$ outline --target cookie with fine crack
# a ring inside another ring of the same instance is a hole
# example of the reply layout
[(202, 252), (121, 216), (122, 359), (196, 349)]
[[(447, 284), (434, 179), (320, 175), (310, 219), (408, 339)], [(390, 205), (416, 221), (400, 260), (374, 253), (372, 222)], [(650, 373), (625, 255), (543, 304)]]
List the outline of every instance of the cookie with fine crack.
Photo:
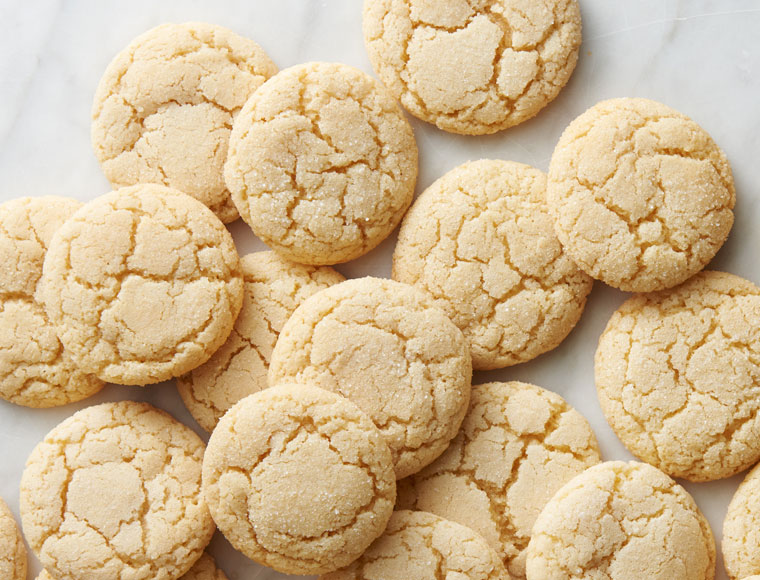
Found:
[(222, 415), (234, 404), (242, 398), (266, 387), (269, 361), (280, 330), (297, 306), (316, 292), (344, 280), (343, 276), (331, 268), (300, 265), (281, 258), (273, 252), (257, 252), (241, 257), (244, 291), (243, 306), (227, 341), (206, 363), (177, 379), (177, 386), (184, 403), (198, 423), (207, 431), (211, 432)]
[(435, 462), (411, 477), (399, 482), (397, 509), (415, 509), (430, 512), (469, 527), (478, 532), (499, 555), (510, 574), (517, 579), (524, 579), (526, 550), (534, 522), (545, 505), (557, 490), (575, 476), (601, 461), (596, 438), (587, 421), (558, 395), (534, 385), (518, 382), (473, 385), (469, 409), (459, 433), (445, 452)]
[(106, 176), (115, 188), (148, 182), (166, 185), (188, 193), (212, 209), (223, 222), (231, 222), (239, 216), (224, 183), (223, 170), (233, 120), (249, 96), (278, 70), (258, 44), (223, 27), (201, 22), (179, 24), (165, 24), (149, 30), (133, 40), (108, 66), (97, 89), (93, 103), (91, 136), (94, 150)]
[(282, 330), (272, 355), (268, 377), (270, 386), (285, 381), (303, 381), (346, 396), (371, 417), (387, 441), (392, 453), (397, 478), (406, 477), (430, 463), (443, 452), (457, 433), (466, 412), (471, 388), (471, 360), (467, 343), (462, 333), (424, 292), (408, 285), (390, 280), (367, 277), (343, 282), (317, 293), (297, 308)]
[(0, 577), (4, 580), (27, 580), (27, 551), (13, 514), (3, 500), (0, 497)]
[(53, 233), (83, 204), (77, 200), (55, 196), (18, 198), (0, 205), (0, 397), (13, 403), (36, 408), (57, 406), (81, 400), (100, 391), (104, 383), (96, 377), (79, 369), (68, 349), (63, 347), (51, 322), (37, 296), (38, 283), (42, 274), (44, 258)]
[(412, 129), (394, 100), (380, 83), (363, 72), (343, 64), (312, 62), (285, 69), (266, 82), (247, 102), (234, 123), (225, 170), (225, 180), (241, 216), (261, 239), (281, 255), (296, 262), (317, 265), (333, 264), (357, 258), (377, 246), (397, 225), (411, 202), (417, 175), (417, 149)]
[(333, 571), (354, 561), (384, 530), (393, 510), (396, 488), (390, 452), (379, 431), (359, 408), (343, 397), (306, 384), (286, 383), (251, 395), (241, 400), (224, 415), (212, 433), (203, 462), (203, 491), (215, 522), (232, 545), (251, 559), (284, 573), (310, 575)]
[(553, 223), (545, 204), (546, 175), (535, 168), (510, 161), (480, 160), (458, 166), (437, 180), (416, 199), (403, 221), (393, 257), (393, 278), (426, 290), (463, 332), (470, 345), (475, 370), (499, 368), (527, 361), (557, 346), (572, 329), (582, 314), (593, 281), (563, 251), (553, 229)]
[(149, 578), (157, 580), (175, 580), (187, 571), (201, 555), (215, 529), (207, 507), (201, 496), (201, 472), (204, 444), (196, 434), (164, 412), (144, 403), (124, 401), (98, 405), (81, 410), (50, 431), (29, 457), (21, 479), (20, 492), (21, 519), (26, 539), (47, 570), (56, 578), (114, 580), (126, 578)]
[(732, 226), (735, 191), (731, 169), (723, 152), (706, 132), (690, 118), (658, 102), (635, 98), (619, 98), (600, 102), (575, 119), (564, 131), (553, 153), (549, 171), (547, 201), (555, 219), (556, 232), (565, 249), (579, 266), (593, 277), (622, 290), (634, 292), (654, 291), (678, 285), (703, 268), (714, 256), (725, 240)]
[(176, 190), (153, 184), (143, 184), (118, 190), (97, 198), (80, 208), (54, 235), (45, 258), (40, 290), (40, 296), (64, 346), (82, 369), (106, 381), (123, 384), (142, 384), (155, 383), (180, 375), (205, 362), (226, 341), (242, 304), (243, 283), (239, 260), (231, 235), (213, 213), (197, 200)]
[(373, 68), (394, 95), (410, 113), (447, 131), (474, 135), (489, 134), (518, 124), (532, 117), (555, 98), (570, 77), (575, 67), (581, 42), (581, 16), (577, 0), (365, 0), (363, 20), (364, 40)]
[(749, 281), (728, 273), (704, 271), (674, 289), (635, 296), (622, 304), (609, 321), (600, 339), (595, 358), (595, 377), (600, 404), (608, 422), (626, 447), (634, 454), (671, 475), (695, 481), (705, 481), (728, 477), (746, 469), (760, 460), (760, 326), (760, 289)]
[(760, 578), (760, 466), (756, 466), (744, 479), (734, 494), (728, 507), (723, 526), (722, 552), (726, 570), (731, 580), (749, 580), (749, 578)]

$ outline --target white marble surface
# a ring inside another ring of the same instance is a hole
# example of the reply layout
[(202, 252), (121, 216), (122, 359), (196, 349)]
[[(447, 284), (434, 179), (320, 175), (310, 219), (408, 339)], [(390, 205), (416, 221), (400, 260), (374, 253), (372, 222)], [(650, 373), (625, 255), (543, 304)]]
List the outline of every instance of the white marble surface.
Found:
[[(420, 152), (419, 192), (447, 170), (467, 160), (487, 157), (513, 159), (546, 170), (555, 142), (569, 121), (600, 99), (618, 96), (640, 96), (659, 100), (691, 116), (710, 132), (731, 160), (737, 187), (736, 221), (730, 238), (711, 265), (760, 283), (760, 227), (760, 106), (760, 2), (753, 0), (581, 0), (585, 38), (577, 71), (557, 100), (532, 121), (493, 136), (478, 138), (449, 135), (413, 119)], [(91, 151), (89, 138), (90, 106), (95, 87), (108, 61), (136, 35), (153, 26), (168, 21), (204, 20), (221, 24), (262, 44), (280, 68), (310, 60), (341, 61), (371, 72), (361, 36), (361, 0), (134, 0), (127, 2), (88, 0), (0, 0), (0, 202), (24, 195), (62, 194), (88, 200), (110, 189)], [(597, 282), (579, 326), (559, 348), (530, 363), (500, 371), (476, 374), (475, 381), (522, 379), (559, 392), (589, 419), (599, 438), (605, 460), (630, 457), (604, 420), (595, 395), (592, 364), (596, 341), (610, 315), (626, 296)], [(170, 383), (143, 389), (113, 386), (87, 402), (51, 410), (31, 410), (0, 402), (0, 493), (18, 514), (18, 483), (27, 455), (52, 427), (79, 408), (104, 401), (128, 398), (153, 402), (198, 430)], [(718, 482), (686, 485), (708, 517), (719, 545), (724, 512), (741, 476)], [(210, 548), (231, 580), (284, 578), (246, 560), (217, 535)], [(337, 268), (348, 276), (389, 275), (393, 237), (364, 258)], [(240, 221), (231, 227), (241, 252), (264, 247)], [(39, 563), (31, 557), (30, 579), (39, 569)], [(727, 578), (719, 557), (717, 579)]]

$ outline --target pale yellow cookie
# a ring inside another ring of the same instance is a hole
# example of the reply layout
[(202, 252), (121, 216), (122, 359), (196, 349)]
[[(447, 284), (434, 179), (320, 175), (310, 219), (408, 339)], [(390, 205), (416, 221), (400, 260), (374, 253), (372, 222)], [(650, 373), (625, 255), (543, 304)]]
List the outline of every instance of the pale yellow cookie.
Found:
[(333, 571), (354, 561), (384, 530), (393, 510), (396, 488), (390, 452), (381, 435), (366, 415), (347, 399), (306, 384), (284, 384), (251, 395), (241, 400), (224, 415), (211, 435), (203, 464), (203, 490), (216, 524), (233, 546), (255, 561), (288, 574), (318, 574)]
[(269, 385), (292, 380), (309, 383), (348, 397), (371, 417), (386, 439), (393, 455), (396, 477), (400, 479), (419, 470), (441, 454), (458, 431), (467, 409), (471, 385), (471, 360), (466, 340), (459, 330), (425, 293), (409, 285), (389, 280), (367, 277), (344, 282), (317, 293), (302, 304), (283, 327), (271, 358)]
[(529, 119), (556, 97), (575, 69), (581, 42), (581, 14), (576, 0), (365, 0), (363, 23), (365, 44), (374, 69), (393, 94), (410, 113), (447, 131), (475, 135), (493, 133)]
[(495, 369), (527, 361), (557, 346), (572, 329), (582, 314), (593, 281), (564, 253), (554, 232), (551, 218), (545, 204), (546, 176), (530, 166), (508, 161), (481, 160), (466, 163), (452, 170), (436, 181), (416, 200), (403, 221), (393, 258), (393, 278), (426, 290), (463, 332), (470, 343), (474, 369)]
[(220, 26), (198, 22), (180, 24), (165, 24), (149, 30), (135, 39), (109, 63), (96, 92), (92, 112), (92, 141), (95, 153), (107, 177), (115, 188), (148, 182), (161, 184), (176, 188), (196, 198), (214, 211), (223, 222), (231, 222), (239, 216), (224, 182), (223, 171), (233, 119), (250, 95), (278, 70), (259, 45)]
[(614, 461), (592, 467), (563, 486), (548, 503), (537, 519), (528, 548), (527, 579), (532, 580), (594, 579), (599, 580), (712, 580), (715, 575), (715, 543), (709, 524), (688, 492), (656, 468), (643, 463)]
[(0, 577), (4, 580), (26, 580), (27, 574), (27, 551), (14, 517), (5, 502), (0, 498)]
[(600, 461), (597, 441), (587, 421), (558, 395), (536, 386), (519, 382), (474, 384), (469, 409), (460, 432), (442, 456), (417, 474), (399, 483), (398, 508), (424, 510), (467, 526), (479, 533), (499, 555), (512, 576), (518, 579), (525, 579), (525, 552), (534, 522), (545, 505), (556, 491), (574, 476)]
[(736, 491), (729, 505), (723, 524), (723, 531), (722, 550), (725, 568), (731, 580), (742, 580), (749, 576), (753, 578), (760, 578), (760, 466), (756, 466), (744, 479)]
[(243, 306), (227, 341), (206, 363), (177, 379), (178, 390), (185, 404), (198, 423), (210, 433), (222, 415), (234, 404), (242, 398), (266, 387), (269, 361), (280, 330), (297, 306), (314, 293), (344, 280), (343, 276), (331, 268), (300, 265), (281, 258), (273, 252), (258, 252), (242, 257), (241, 262), (244, 283)]
[(74, 199), (53, 196), (27, 197), (0, 204), (0, 397), (13, 403), (37, 408), (57, 406), (80, 400), (96, 393), (104, 386), (97, 377), (79, 370), (70, 353), (59, 341), (54, 327), (37, 298), (37, 286), (42, 273), (44, 257), (53, 234), (82, 204)]
[(627, 301), (614, 313), (600, 339), (595, 360), (595, 378), (601, 407), (612, 428), (631, 452), (674, 477), (703, 481), (728, 477), (749, 467), (760, 460), (760, 374), (760, 288), (746, 280), (728, 273), (704, 271), (674, 289), (635, 296)]
[(724, 153), (701, 127), (684, 115), (660, 103), (644, 99), (622, 98), (600, 102), (575, 119), (564, 131), (553, 153), (549, 173), (547, 200), (555, 218), (556, 232), (565, 249), (581, 268), (595, 278), (617, 288), (633, 292), (647, 292), (675, 286), (702, 269), (721, 247), (732, 226), (735, 192), (732, 172)]
[(474, 530), (423, 511), (395, 511), (385, 531), (360, 558), (344, 569), (322, 576), (319, 580), (434, 579), (458, 580), (511, 580), (509, 575), (494, 550)]
[(261, 239), (279, 253), (296, 262), (319, 265), (345, 262), (365, 254), (386, 238), (399, 222), (412, 200), (417, 173), (417, 147), (411, 128), (396, 103), (379, 82), (361, 71), (342, 64), (312, 62), (288, 68), (267, 81), (247, 102), (234, 123), (225, 171), (225, 180), (241, 216)]
[(226, 341), (242, 304), (243, 283), (238, 256), (231, 236), (210, 210), (193, 198), (161, 185), (143, 184), (118, 190), (95, 199), (78, 210), (54, 235), (45, 259), (40, 295), (64, 345), (83, 369), (107, 381), (123, 384), (143, 384), (159, 382), (185, 373), (206, 361)]
[[(214, 559), (208, 553), (204, 552), (199, 559), (188, 572), (181, 577), (180, 580), (228, 580), (224, 572), (217, 568)], [(54, 580), (52, 576), (44, 569), (37, 577), (36, 580)]]
[(126, 578), (150, 580), (175, 580), (187, 571), (200, 556), (214, 532), (214, 525), (201, 493), (201, 465), (205, 446), (195, 433), (165, 413), (145, 403), (126, 401), (84, 408), (53, 429), (30, 455), (21, 479), (20, 494), (21, 517), (26, 540), (53, 577), (75, 580), (122, 580)]

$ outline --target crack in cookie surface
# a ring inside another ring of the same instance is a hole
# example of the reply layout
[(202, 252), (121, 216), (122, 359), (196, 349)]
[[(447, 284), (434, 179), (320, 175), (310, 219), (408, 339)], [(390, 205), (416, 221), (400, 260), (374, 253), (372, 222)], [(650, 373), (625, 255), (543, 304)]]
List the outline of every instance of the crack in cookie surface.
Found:
[(760, 557), (757, 550), (760, 545), (760, 509), (756, 498), (760, 495), (760, 470), (756, 466), (744, 479), (732, 497), (723, 524), (722, 551), (726, 570), (731, 580), (748, 580), (752, 578), (758, 578), (760, 573)]
[(0, 497), (0, 577), (6, 580), (27, 580), (27, 553), (22, 536), (12, 512)]

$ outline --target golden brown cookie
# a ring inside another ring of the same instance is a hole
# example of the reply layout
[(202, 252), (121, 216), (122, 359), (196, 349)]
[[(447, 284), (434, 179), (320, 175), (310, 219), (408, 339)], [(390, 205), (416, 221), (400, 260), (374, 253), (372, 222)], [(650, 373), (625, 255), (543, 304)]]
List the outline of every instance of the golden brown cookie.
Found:
[(232, 545), (253, 560), (288, 574), (318, 574), (333, 571), (354, 561), (384, 530), (392, 512), (395, 499), (395, 481), (390, 452), (381, 435), (367, 416), (348, 400), (333, 393), (303, 384), (283, 384), (243, 398), (223, 416), (211, 436), (203, 464), (203, 491), (215, 521)]
[(45, 259), (40, 295), (64, 345), (83, 369), (107, 381), (123, 384), (143, 384), (159, 382), (180, 375), (205, 362), (226, 341), (242, 304), (243, 283), (238, 256), (231, 236), (211, 211), (198, 201), (180, 192), (159, 185), (144, 184), (118, 190), (95, 199), (78, 210), (55, 234)]
[(27, 552), (22, 537), (12, 513), (4, 501), (0, 497), (0, 577), (4, 580), (26, 580), (27, 574)]
[(345, 262), (365, 254), (386, 238), (399, 222), (412, 200), (417, 173), (417, 148), (411, 128), (396, 103), (379, 82), (359, 70), (340, 64), (312, 62), (289, 68), (272, 77), (247, 102), (234, 123), (225, 171), (225, 180), (241, 216), (262, 240), (283, 256), (300, 263), (319, 265)]
[(222, 221), (229, 222), (239, 217), (224, 182), (223, 173), (232, 121), (249, 96), (267, 79), (278, 71), (259, 45), (220, 26), (199, 22), (165, 24), (149, 30), (132, 41), (108, 66), (97, 89), (92, 110), (92, 140), (95, 153), (107, 177), (115, 188), (149, 182), (176, 188), (196, 198), (214, 211)]
[(722, 550), (725, 568), (731, 580), (740, 580), (750, 578), (760, 578), (760, 466), (756, 466), (746, 476), (736, 491), (728, 507), (723, 526)]
[(436, 181), (416, 199), (403, 221), (393, 258), (393, 278), (427, 291), (463, 332), (470, 343), (474, 369), (494, 369), (527, 361), (557, 346), (572, 329), (582, 314), (593, 281), (563, 251), (553, 229), (553, 223), (545, 204), (546, 176), (530, 166), (508, 161), (481, 160), (460, 165)]

